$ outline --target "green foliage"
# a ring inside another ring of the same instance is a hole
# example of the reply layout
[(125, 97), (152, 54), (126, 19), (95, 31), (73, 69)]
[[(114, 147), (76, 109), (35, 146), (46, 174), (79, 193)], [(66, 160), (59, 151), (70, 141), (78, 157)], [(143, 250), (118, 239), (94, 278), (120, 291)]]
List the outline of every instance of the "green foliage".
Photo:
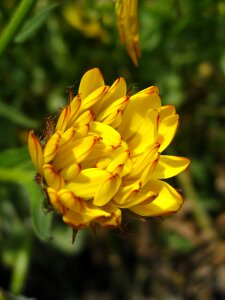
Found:
[(44, 209), (44, 200), (46, 196), (41, 190), (41, 188), (34, 182), (32, 182), (28, 184), (27, 183), (26, 188), (29, 193), (29, 195), (31, 203), (31, 212), (32, 224), (36, 234), (42, 239), (49, 239), (51, 235), (51, 227), (52, 219), (53, 215), (51, 213)]
[(47, 20), (48, 17), (53, 9), (55, 9), (57, 5), (55, 4), (53, 5), (49, 5), (47, 6), (39, 12), (37, 12), (35, 16), (26, 22), (23, 27), (20, 31), (15, 38), (15, 42), (18, 43), (22, 43), (33, 36), (44, 24)]

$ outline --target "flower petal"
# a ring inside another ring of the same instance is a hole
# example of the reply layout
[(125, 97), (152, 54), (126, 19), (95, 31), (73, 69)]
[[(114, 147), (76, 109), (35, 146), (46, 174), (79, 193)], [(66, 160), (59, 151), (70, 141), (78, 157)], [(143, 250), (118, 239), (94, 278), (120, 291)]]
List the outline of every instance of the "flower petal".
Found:
[(88, 207), (87, 204), (84, 207), (84, 211), (83, 209), (82, 214), (78, 214), (72, 210), (65, 211), (67, 212), (63, 215), (63, 221), (72, 227), (76, 229), (80, 229), (89, 226), (90, 222), (94, 222), (103, 217), (110, 217), (110, 214), (99, 208), (95, 207)]
[(68, 209), (68, 208), (76, 212), (77, 213), (82, 213), (82, 211), (84, 208), (83, 201), (79, 198), (75, 196), (72, 192), (66, 189), (62, 189), (58, 191), (58, 198), (60, 202), (64, 207)]
[(41, 145), (38, 139), (35, 135), (33, 131), (31, 131), (29, 132), (28, 141), (28, 148), (31, 158), (32, 161), (39, 174), (43, 176), (43, 150)]
[(157, 136), (157, 127), (158, 111), (154, 110), (148, 110), (143, 119), (142, 123), (139, 124), (139, 127), (132, 137), (129, 140), (129, 148), (132, 154), (133, 155), (137, 155), (145, 152), (147, 148), (154, 144)]
[(72, 179), (80, 173), (81, 169), (81, 168), (80, 164), (76, 163), (75, 163), (73, 164), (72, 164), (64, 168), (60, 171), (60, 173), (64, 180), (70, 180)]
[(151, 109), (159, 110), (161, 101), (159, 96), (158, 93), (158, 88), (153, 86), (150, 87), (137, 93), (131, 97), (126, 107), (123, 112), (123, 118), (122, 122), (118, 128), (118, 130), (125, 139), (126, 140), (127, 140), (137, 132), (139, 128), (143, 121), (143, 119), (147, 111)]
[(52, 161), (55, 156), (57, 152), (59, 147), (59, 143), (62, 136), (62, 134), (58, 131), (54, 133), (47, 143), (47, 144), (44, 150), (44, 162), (46, 163), (50, 163), (48, 162)]
[(159, 152), (161, 152), (170, 144), (174, 137), (179, 123), (179, 117), (177, 114), (166, 117), (159, 122), (158, 136), (157, 141), (160, 145)]
[(52, 187), (48, 187), (47, 189), (47, 193), (49, 197), (50, 202), (55, 209), (56, 209), (62, 214), (64, 213), (66, 209), (62, 204), (63, 203), (60, 203), (57, 191), (53, 188)]
[(112, 176), (111, 175), (111, 174), (107, 171), (94, 168), (90, 168), (88, 169), (82, 170), (79, 175), (77, 175), (74, 181), (71, 180), (65, 187), (75, 193), (76, 196), (81, 197), (87, 199), (93, 198), (98, 190), (99, 189), (99, 185), (100, 183), (105, 181)]
[(160, 155), (160, 157), (151, 175), (152, 178), (158, 179), (162, 179), (169, 178), (175, 176), (183, 171), (187, 168), (190, 163), (190, 160), (186, 158), (183, 157), (171, 156)]
[(101, 99), (108, 89), (110, 87), (106, 86), (102, 86), (95, 90), (82, 100), (80, 110), (83, 111), (84, 111), (90, 108), (91, 107)]
[(71, 164), (75, 163), (79, 163), (85, 159), (90, 153), (95, 144), (98, 140), (99, 139), (95, 136), (86, 136), (86, 137), (79, 139), (78, 139), (64, 147), (59, 148), (59, 149), (55, 157), (53, 162), (55, 167), (59, 170), (60, 170), (67, 167)]
[(79, 113), (79, 111), (81, 104), (81, 100), (78, 94), (77, 96), (75, 96), (70, 104), (70, 108), (71, 112), (70, 115), (70, 119), (68, 123), (67, 127), (73, 126), (73, 124), (75, 121)]
[(134, 182), (129, 182), (131, 183), (124, 186), (120, 186), (119, 190), (118, 191), (113, 198), (113, 201), (120, 207), (121, 207), (127, 203), (127, 199), (133, 195), (136, 195), (139, 191), (141, 188), (141, 182), (139, 181), (132, 181)]
[(52, 187), (56, 190), (57, 190), (61, 189), (64, 185), (64, 181), (62, 177), (54, 168), (51, 164), (44, 164), (43, 168), (44, 172), (44, 176), (48, 186)]
[(127, 104), (128, 100), (129, 102), (129, 97), (127, 96), (123, 97), (122, 97), (116, 100), (110, 105), (103, 110), (102, 112), (97, 115), (96, 116), (96, 121), (98, 121), (102, 122), (112, 114), (114, 114), (119, 110), (123, 110)]
[(144, 216), (157, 216), (170, 214), (174, 213), (179, 210), (182, 204), (183, 204), (183, 200), (181, 196), (176, 190), (166, 183), (162, 181), (156, 180), (150, 180), (147, 185), (147, 188), (159, 195), (152, 201), (151, 199), (149, 203), (144, 202), (144, 204), (141, 204), (134, 207), (130, 208), (131, 211), (139, 215)]
[(121, 182), (121, 177), (117, 174), (113, 175), (111, 175), (108, 179), (101, 184), (94, 197), (93, 204), (97, 206), (102, 206), (106, 204), (111, 200), (118, 190), (120, 186)]
[(143, 153), (137, 156), (133, 157), (132, 158), (132, 170), (130, 174), (130, 177), (140, 177), (143, 171), (153, 160), (157, 158), (158, 150), (160, 145), (156, 143), (152, 146), (151, 146)]
[(82, 78), (79, 86), (79, 90), (78, 92), (82, 100), (95, 90), (100, 87), (105, 85), (104, 82), (104, 80), (102, 74), (98, 68), (93, 68), (85, 73)]
[(117, 147), (121, 144), (121, 137), (119, 133), (116, 130), (109, 126), (103, 123), (97, 122), (92, 122), (90, 125), (90, 132), (92, 132), (102, 138), (102, 143), (106, 145), (112, 146), (116, 148)]
[(55, 131), (59, 131), (64, 132), (68, 123), (70, 119), (71, 110), (70, 106), (66, 106), (62, 111), (63, 112), (61, 112), (56, 125), (55, 130)]
[(116, 100), (121, 98), (125, 96), (127, 90), (126, 83), (123, 77), (119, 77), (108, 90), (106, 94), (104, 96), (99, 102), (95, 104), (94, 109), (93, 107), (96, 116), (103, 112), (106, 109), (112, 105)]
[(79, 128), (83, 128), (84, 126), (89, 125), (91, 121), (92, 121), (94, 117), (93, 112), (92, 110), (88, 110), (84, 112), (77, 118), (78, 119), (74, 122), (74, 126), (75, 126)]
[(161, 120), (169, 116), (174, 115), (176, 114), (176, 110), (174, 106), (175, 105), (167, 104), (169, 105), (161, 106), (160, 113), (160, 118)]

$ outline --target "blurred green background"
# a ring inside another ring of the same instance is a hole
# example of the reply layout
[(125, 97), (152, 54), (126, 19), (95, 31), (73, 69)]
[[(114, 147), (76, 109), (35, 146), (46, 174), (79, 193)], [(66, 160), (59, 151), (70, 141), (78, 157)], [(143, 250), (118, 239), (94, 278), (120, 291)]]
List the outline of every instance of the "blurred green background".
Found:
[[(47, 0), (31, 1), (1, 0), (0, 5), (0, 226), (0, 299), (27, 299), (142, 300), (225, 299), (225, 125), (225, 2), (216, 0), (139, 0), (139, 21), (141, 57), (137, 68), (133, 65), (124, 47), (120, 44), (113, 1), (106, 0), (54, 1)], [(125, 220), (124, 231), (99, 229), (95, 236), (90, 230), (80, 231), (72, 245), (72, 231), (64, 225), (59, 217), (45, 211), (43, 207), (44, 196), (34, 181), (34, 172), (26, 147), (27, 135), (30, 129), (41, 129), (47, 116), (55, 114), (68, 100), (67, 87), (73, 85), (78, 89), (80, 79), (84, 72), (93, 67), (100, 67), (106, 83), (110, 85), (118, 76), (124, 76), (131, 90), (136, 91), (155, 84), (160, 88), (163, 104), (171, 103), (175, 105), (180, 116), (180, 126), (175, 139), (168, 151), (177, 155), (189, 157), (192, 161), (191, 167), (183, 174), (172, 181), (174, 186), (184, 194), (185, 203), (179, 214), (163, 219), (155, 218), (143, 223), (136, 220)], [(20, 3), (28, 3), (27, 10), (12, 36), (7, 48), (3, 49), (3, 34)]]

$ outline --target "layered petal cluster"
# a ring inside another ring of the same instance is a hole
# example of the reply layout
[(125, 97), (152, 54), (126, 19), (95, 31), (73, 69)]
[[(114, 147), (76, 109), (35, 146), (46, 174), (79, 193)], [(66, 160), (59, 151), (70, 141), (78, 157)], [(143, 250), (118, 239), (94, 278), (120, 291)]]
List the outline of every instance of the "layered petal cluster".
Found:
[(179, 119), (174, 107), (170, 105), (162, 106), (157, 87), (151, 86), (131, 96), (127, 95), (126, 81), (121, 77), (117, 79), (112, 86), (105, 85), (100, 69), (94, 68), (85, 73), (80, 82), (78, 93), (60, 112), (57, 122), (48, 126), (43, 138), (38, 139), (32, 130), (29, 135), (28, 146), (32, 161), (42, 179), (42, 183), (48, 195), (51, 204), (63, 217), (63, 221), (75, 229), (79, 229), (97, 223), (103, 226), (115, 227), (120, 226), (122, 219), (122, 210), (128, 210), (137, 215), (147, 217), (166, 215), (174, 213), (179, 209), (183, 202), (181, 195), (172, 187), (162, 180), (176, 175), (184, 170), (189, 164), (189, 159), (181, 157), (162, 155), (163, 150), (169, 145), (173, 138), (177, 129)]

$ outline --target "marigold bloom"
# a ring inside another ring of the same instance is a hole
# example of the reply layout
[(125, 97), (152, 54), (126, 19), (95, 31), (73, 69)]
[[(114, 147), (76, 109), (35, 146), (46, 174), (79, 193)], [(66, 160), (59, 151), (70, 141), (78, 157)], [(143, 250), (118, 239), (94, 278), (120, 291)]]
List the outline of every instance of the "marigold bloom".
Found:
[(85, 73), (81, 80), (78, 93), (69, 104), (62, 109), (54, 126), (48, 126), (43, 139), (39, 140), (32, 130), (29, 135), (28, 146), (32, 161), (42, 178), (43, 185), (47, 192), (51, 205), (62, 214), (64, 222), (70, 225), (75, 229), (84, 228), (94, 223), (98, 223), (103, 226), (115, 227), (120, 226), (122, 219), (122, 210), (129, 210), (137, 215), (148, 217), (166, 215), (174, 213), (179, 209), (183, 202), (181, 195), (172, 187), (162, 180), (176, 175), (184, 170), (189, 164), (189, 159), (175, 156), (161, 155), (162, 151), (169, 145), (175, 134), (178, 124), (178, 117), (172, 105), (161, 106), (158, 88), (151, 86), (131, 96), (127, 95), (126, 81), (121, 77), (116, 80), (111, 87), (105, 84), (99, 69), (95, 68)]

